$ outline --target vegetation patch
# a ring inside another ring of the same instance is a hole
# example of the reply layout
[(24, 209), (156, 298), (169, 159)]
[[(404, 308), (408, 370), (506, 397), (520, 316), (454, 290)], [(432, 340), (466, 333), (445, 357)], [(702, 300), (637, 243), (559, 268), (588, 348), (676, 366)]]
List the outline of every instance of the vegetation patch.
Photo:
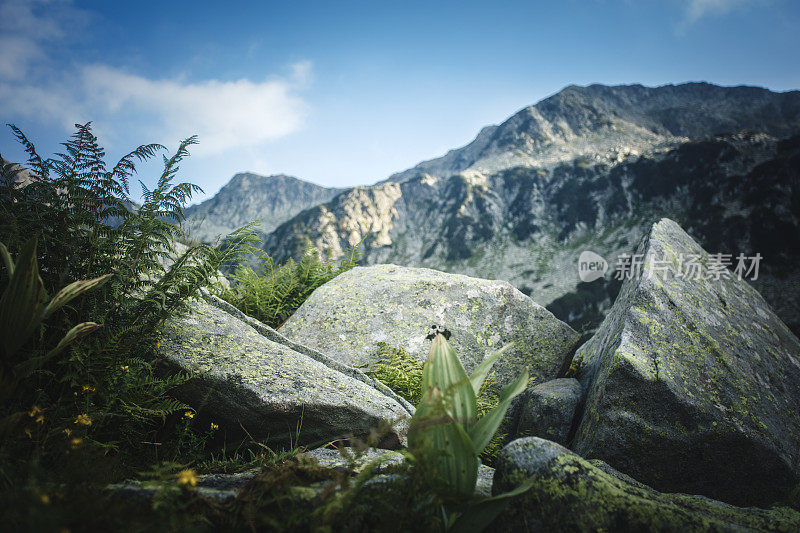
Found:
[(219, 291), (218, 296), (247, 314), (276, 329), (297, 310), (316, 288), (357, 265), (360, 250), (356, 246), (338, 262), (331, 260), (329, 256), (320, 256), (320, 252), (309, 245), (298, 262), (291, 258), (286, 263), (276, 266), (271, 257), (262, 251), (257, 252), (260, 264), (257, 269), (247, 266), (242, 266), (237, 269), (233, 277), (234, 284), (232, 288)]

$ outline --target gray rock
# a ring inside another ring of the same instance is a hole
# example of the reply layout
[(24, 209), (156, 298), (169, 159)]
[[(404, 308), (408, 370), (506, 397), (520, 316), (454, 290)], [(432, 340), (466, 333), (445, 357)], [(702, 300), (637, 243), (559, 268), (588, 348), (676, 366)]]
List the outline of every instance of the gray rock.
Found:
[[(226, 503), (236, 498), (245, 484), (255, 478), (259, 473), (260, 469), (252, 469), (244, 472), (228, 474), (208, 474), (198, 476), (198, 484), (193, 489), (197, 494), (220, 503)], [(113, 499), (135, 504), (148, 504), (155, 495), (161, 492), (168, 491), (179, 492), (180, 489), (176, 483), (155, 482), (134, 480), (128, 480), (123, 482), (112, 484), (106, 487), (107, 494)]]
[[(321, 466), (332, 468), (348, 468), (353, 467), (357, 473), (365, 466), (376, 459), (382, 456), (381, 466), (374, 471), (379, 474), (386, 473), (387, 467), (399, 465), (403, 462), (404, 457), (401, 453), (389, 450), (371, 449), (357, 453), (353, 448), (344, 448), (347, 457), (338, 450), (330, 448), (319, 448), (305, 452), (309, 456), (317, 460)], [(485, 465), (480, 465), (475, 490), (475, 495), (490, 496), (494, 473), (494, 469)], [(383, 481), (388, 477), (382, 477)]]
[(797, 467), (800, 460), (800, 342), (776, 316), (756, 290), (733, 276), (718, 280), (676, 276), (682, 256), (698, 255), (702, 276), (709, 275), (710, 256), (675, 223), (662, 218), (639, 247), (646, 264), (666, 265), (667, 269), (626, 280), (613, 309), (596, 334), (576, 353), (587, 363), (579, 378), (588, 390), (585, 409), (574, 442), (574, 450), (584, 456), (601, 459), (659, 490), (698, 493), (735, 503), (768, 505), (783, 498), (800, 480)]
[(163, 326), (160, 350), (166, 360), (193, 374), (193, 379), (179, 388), (176, 395), (220, 424), (233, 430), (243, 427), (253, 438), (279, 444), (325, 442), (350, 435), (364, 438), (372, 429), (383, 425), (394, 424), (383, 442), (390, 447), (404, 441), (409, 413), (401, 404), (365, 382), (326, 365), (322, 362), (267, 338), (246, 322), (204, 301), (194, 301), (189, 316), (172, 320)]
[(491, 492), (492, 488), (495, 469), (485, 465), (480, 465), (474, 493), (477, 496), (482, 496), (487, 497), (491, 496)]
[(515, 440), (501, 451), (498, 458), (492, 492), (498, 494), (511, 490), (526, 481), (532, 481), (532, 488), (513, 500), (491, 527), (498, 531), (604, 531), (627, 532), (650, 531), (796, 531), (800, 526), (800, 513), (787, 508), (760, 509), (735, 507), (703, 496), (661, 493), (600, 462), (590, 462), (556, 443), (533, 437)]
[(341, 452), (339, 449), (327, 448), (318, 448), (305, 452), (306, 455), (317, 460), (321, 466), (340, 469), (353, 467), (355, 471), (359, 471), (377, 459), (381, 457), (380, 466), (378, 472), (385, 470), (387, 466), (397, 465), (403, 462), (404, 457), (401, 453), (389, 450), (373, 449), (358, 451), (350, 447), (345, 447)]
[(547, 380), (555, 377), (578, 340), (578, 335), (568, 326), (506, 282), (485, 280), (431, 270), (390, 265), (378, 265), (370, 267), (358, 267), (340, 275), (317, 289), (279, 331), (290, 339), (310, 346), (347, 365), (361, 365), (373, 362), (379, 341), (403, 348), (421, 361), (427, 357), (431, 343), (425, 337), (433, 324), (446, 327), (452, 334), (450, 341), (469, 372), (489, 354), (512, 341), (516, 344), (494, 367), (498, 387), (507, 384), (527, 365), (536, 379)]
[(376, 388), (402, 405), (412, 415), (416, 409), (408, 401), (398, 395), (383, 383), (366, 375), (359, 369), (347, 365), (333, 359), (318, 351), (292, 341), (271, 327), (254, 318), (247, 315), (229, 303), (216, 296), (211, 294), (205, 289), (200, 290), (206, 302), (239, 319), (251, 326), (263, 336), (272, 341), (288, 347), (295, 351), (311, 357), (329, 367)]
[(566, 445), (577, 407), (581, 401), (582, 393), (580, 382), (573, 378), (560, 378), (530, 387), (524, 392), (518, 413), (519, 418), (516, 433), (517, 437), (536, 436)]

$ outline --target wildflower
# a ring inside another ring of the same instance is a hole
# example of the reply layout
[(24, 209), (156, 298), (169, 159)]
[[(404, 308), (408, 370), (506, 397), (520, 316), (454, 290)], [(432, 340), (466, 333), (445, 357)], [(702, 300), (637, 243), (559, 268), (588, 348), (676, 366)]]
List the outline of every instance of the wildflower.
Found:
[(184, 417), (188, 419), (192, 419), (194, 417), (194, 413), (190, 412), (191, 411), (187, 411), (184, 413)]
[(159, 348), (160, 346), (160, 340), (156, 340), (156, 348)]
[(72, 433), (72, 430), (68, 428), (65, 428), (63, 431), (67, 437), (70, 437)]
[(191, 469), (187, 469), (181, 471), (178, 475), (177, 480), (178, 484), (183, 486), (190, 487), (195, 487), (199, 481), (199, 477), (195, 471)]
[(211, 421), (210, 428), (213, 431), (215, 431), (219, 429), (219, 427), (216, 423), (212, 422)]
[(123, 372), (128, 372), (129, 370), (129, 365), (121, 365), (120, 368)]
[(96, 389), (93, 387), (88, 385), (84, 385), (82, 388), (83, 393), (92, 392), (94, 392)]
[(40, 414), (36, 417), (35, 422), (40, 423), (38, 424), (43, 424), (45, 419), (44, 420), (44, 416)]
[(28, 437), (28, 438), (32, 438), (32, 434), (30, 429), (25, 427), (24, 432)]
[(90, 426), (92, 425), (92, 421), (90, 417), (86, 414), (79, 414), (74, 422), (74, 423), (79, 425)]
[(40, 497), (41, 501), (44, 505), (48, 505), (50, 502), (51, 501), (49, 495), (45, 494), (42, 494)]
[(80, 447), (83, 443), (83, 439), (78, 437), (73, 437), (70, 441), (70, 445), (73, 450), (74, 450)]
[(45, 411), (39, 407), (35, 405), (34, 405), (28, 413), (31, 418), (35, 418), (37, 415), (41, 415)]

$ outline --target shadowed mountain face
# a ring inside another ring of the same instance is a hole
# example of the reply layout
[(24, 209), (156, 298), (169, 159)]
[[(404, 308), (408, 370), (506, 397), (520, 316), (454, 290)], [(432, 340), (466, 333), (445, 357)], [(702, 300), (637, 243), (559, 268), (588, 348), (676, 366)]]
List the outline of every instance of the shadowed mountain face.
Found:
[(186, 209), (187, 220), (186, 224), (194, 238), (206, 242), (212, 242), (232, 231), (254, 220), (260, 220), (260, 231), (264, 234), (271, 232), (280, 224), (305, 209), (330, 200), (344, 189), (327, 188), (286, 175), (263, 176), (251, 173), (241, 173), (235, 175), (215, 196), (199, 204)]
[(800, 277), (793, 269), (800, 255), (800, 136), (800, 92), (776, 93), (753, 87), (728, 88), (701, 83), (662, 87), (622, 86), (570, 87), (514, 115), (501, 125), (484, 128), (471, 144), (396, 175), (374, 186), (353, 188), (286, 221), (265, 238), (264, 248), (280, 260), (299, 253), (308, 241), (337, 255), (362, 240), (366, 264), (387, 262), (507, 280), (580, 330), (597, 326), (620, 286), (613, 278), (582, 284), (577, 275), (577, 257), (584, 249), (604, 255), (613, 268), (619, 253), (631, 253), (652, 223), (662, 217), (675, 219), (709, 251), (736, 255), (762, 253), (761, 276), (754, 283), (790, 327), (800, 331)]

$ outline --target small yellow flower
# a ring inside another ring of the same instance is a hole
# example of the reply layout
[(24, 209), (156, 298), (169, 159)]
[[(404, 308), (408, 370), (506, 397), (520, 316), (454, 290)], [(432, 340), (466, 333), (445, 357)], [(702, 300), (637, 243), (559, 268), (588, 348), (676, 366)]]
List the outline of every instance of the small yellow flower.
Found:
[(83, 439), (82, 439), (78, 437), (73, 437), (70, 441), (70, 445), (73, 450), (74, 450), (80, 447), (83, 443)]
[(34, 405), (28, 413), (31, 418), (35, 418), (36, 416), (41, 414), (45, 411), (39, 407), (35, 405)]
[(123, 365), (119, 367), (122, 371), (127, 372), (129, 371), (129, 365)]
[(90, 417), (86, 414), (79, 414), (74, 422), (74, 423), (79, 425), (90, 426), (92, 425), (92, 421)]
[(210, 427), (211, 430), (214, 431), (218, 430), (219, 428), (219, 426), (215, 423), (211, 422)]
[(44, 505), (48, 505), (50, 502), (51, 501), (49, 495), (45, 494), (42, 494), (40, 497), (41, 501)]
[(30, 429), (25, 427), (24, 432), (28, 437), (28, 438), (32, 438), (32, 434)]
[(156, 340), (156, 348), (159, 348), (160, 346), (160, 340)]
[(184, 413), (184, 417), (188, 419), (192, 419), (194, 417), (194, 413), (190, 412), (191, 411), (187, 411)]
[(178, 475), (177, 480), (178, 484), (183, 486), (190, 487), (195, 487), (199, 481), (199, 477), (195, 471), (191, 469), (187, 469), (181, 471)]
[(82, 388), (83, 393), (92, 392), (94, 392), (96, 389), (93, 387), (88, 385), (84, 385)]
[(40, 423), (38, 424), (43, 424), (45, 419), (44, 420), (44, 416), (40, 414), (36, 417), (35, 422)]
[(67, 437), (70, 437), (72, 433), (72, 430), (68, 428), (65, 428), (63, 431)]

